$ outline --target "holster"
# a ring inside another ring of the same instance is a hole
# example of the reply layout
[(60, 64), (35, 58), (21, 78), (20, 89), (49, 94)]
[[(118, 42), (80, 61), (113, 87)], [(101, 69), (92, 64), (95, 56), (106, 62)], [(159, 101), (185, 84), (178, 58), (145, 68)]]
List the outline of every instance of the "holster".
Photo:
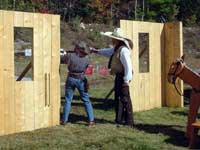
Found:
[(88, 92), (89, 88), (89, 84), (87, 79), (86, 76), (83, 80), (84, 84), (84, 91), (87, 92)]

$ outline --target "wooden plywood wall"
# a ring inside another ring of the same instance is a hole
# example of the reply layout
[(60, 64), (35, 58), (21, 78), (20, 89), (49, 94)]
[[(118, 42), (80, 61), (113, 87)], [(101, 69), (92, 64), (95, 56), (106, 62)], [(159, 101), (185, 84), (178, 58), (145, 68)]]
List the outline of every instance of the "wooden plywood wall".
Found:
[[(162, 23), (155, 23), (134, 21), (120, 20), (120, 26), (125, 32), (127, 38), (132, 39), (134, 47), (132, 51), (132, 62), (134, 74), (133, 75), (133, 79), (131, 83), (130, 88), (131, 97), (133, 105), (133, 111), (141, 111), (159, 107), (164, 106), (182, 106), (182, 104), (177, 102), (181, 101), (182, 98), (176, 94), (177, 96), (171, 95), (171, 98), (167, 97), (172, 93), (171, 92), (175, 93), (176, 92), (174, 88), (171, 88), (171, 85), (168, 85), (166, 78), (166, 75), (168, 71), (168, 67), (171, 60), (175, 59), (181, 55), (182, 51), (181, 46), (181, 34), (176, 30), (180, 28), (179, 23), (174, 23), (172, 29), (178, 32), (169, 31), (171, 33), (169, 36), (168, 24), (166, 25)], [(149, 33), (149, 72), (145, 73), (139, 73), (139, 33)], [(180, 55), (175, 55), (171, 52), (176, 50), (176, 54)], [(177, 99), (174, 101), (170, 99), (172, 99)], [(167, 57), (167, 59), (164, 58)], [(167, 87), (170, 86), (170, 88)]]
[[(165, 97), (164, 101), (166, 106), (181, 107), (183, 106), (184, 101), (183, 97), (178, 94), (174, 87), (174, 85), (170, 84), (169, 83), (167, 80), (167, 74), (170, 67), (170, 64), (178, 58), (180, 58), (183, 54), (183, 39), (182, 24), (181, 22), (178, 22), (174, 23), (165, 23), (164, 27), (165, 35), (165, 41), (164, 66), (165, 64), (164, 73), (165, 77), (164, 79), (165, 87), (164, 91)], [(178, 79), (176, 84), (181, 93), (183, 93), (183, 81), (182, 81)]]
[[(18, 132), (32, 130), (44, 127), (47, 127), (59, 124), (59, 118), (60, 114), (59, 110), (60, 106), (60, 87), (59, 68), (60, 58), (59, 54), (60, 44), (60, 17), (56, 15), (33, 13), (6, 11), (0, 10), (0, 83), (0, 135), (3, 135)], [(14, 74), (14, 27), (28, 27), (33, 28), (33, 81), (15, 81)]]

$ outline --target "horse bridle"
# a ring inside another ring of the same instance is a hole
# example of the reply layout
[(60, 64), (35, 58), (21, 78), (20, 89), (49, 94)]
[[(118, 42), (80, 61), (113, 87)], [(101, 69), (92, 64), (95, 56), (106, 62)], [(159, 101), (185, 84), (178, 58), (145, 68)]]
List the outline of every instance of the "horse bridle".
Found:
[[(172, 73), (168, 73), (169, 76), (170, 74), (173, 78), (172, 79), (172, 83), (174, 86), (176, 90), (179, 95), (185, 97), (185, 95), (181, 93), (179, 89), (178, 89), (176, 85), (176, 81), (177, 77), (181, 74), (185, 65), (184, 61), (181, 59), (179, 59), (176, 63), (176, 67), (174, 72)], [(179, 67), (180, 64), (181, 66), (180, 72), (179, 70), (177, 73), (177, 71)], [(182, 62), (183, 65), (181, 65)]]

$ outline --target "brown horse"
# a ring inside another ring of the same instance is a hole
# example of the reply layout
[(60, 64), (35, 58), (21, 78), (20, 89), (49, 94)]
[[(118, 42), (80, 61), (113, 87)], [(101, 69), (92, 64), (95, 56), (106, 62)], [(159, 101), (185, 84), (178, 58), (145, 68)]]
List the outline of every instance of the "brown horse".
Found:
[(172, 63), (170, 66), (170, 68), (168, 74), (168, 80), (170, 83), (175, 84), (177, 77), (178, 77), (188, 84), (192, 87), (192, 93), (190, 97), (190, 102), (188, 118), (187, 125), (186, 133), (186, 137), (190, 138), (191, 136), (191, 126), (196, 120), (197, 115), (200, 104), (200, 75), (193, 71), (188, 67), (186, 65), (184, 61), (184, 56), (185, 58), (184, 54), (181, 58), (177, 59), (177, 61)]

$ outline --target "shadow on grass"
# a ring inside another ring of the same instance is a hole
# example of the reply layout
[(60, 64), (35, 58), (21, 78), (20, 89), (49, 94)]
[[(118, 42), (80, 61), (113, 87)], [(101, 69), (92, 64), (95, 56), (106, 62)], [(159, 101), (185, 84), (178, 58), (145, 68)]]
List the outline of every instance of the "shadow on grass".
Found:
[[(71, 113), (69, 117), (69, 122), (73, 123), (77, 123), (78, 125), (78, 123), (84, 121), (82, 122), (87, 122), (88, 118), (85, 116), (72, 113)], [(95, 122), (98, 124), (107, 124), (107, 123), (111, 124), (115, 124), (115, 122), (114, 121), (110, 121), (108, 120), (95, 118)]]
[(167, 135), (170, 137), (164, 141), (166, 142), (177, 146), (187, 147), (189, 143), (187, 138), (185, 138), (185, 132), (175, 129), (173, 128), (177, 127), (181, 127), (183, 126), (162, 125), (158, 125), (154, 124), (156, 125), (144, 124), (137, 124), (135, 127), (139, 130), (141, 130), (148, 133), (157, 134), (161, 133), (162, 134)]
[[(72, 113), (70, 113), (69, 117), (69, 121), (70, 123), (79, 124), (84, 124), (88, 122), (88, 118), (86, 116)], [(112, 124), (117, 124), (113, 121), (111, 121), (103, 119), (95, 118), (95, 123), (100, 124), (109, 124), (107, 123)], [(62, 112), (60, 115), (60, 118), (62, 118)], [(81, 122), (86, 122), (84, 123), (79, 123)]]
[[(106, 100), (102, 98), (98, 98), (90, 97), (93, 107), (93, 109), (98, 109), (102, 110), (107, 111), (110, 109), (113, 109), (115, 104), (114, 101), (115, 100), (109, 99)], [(82, 114), (80, 114), (80, 115), (76, 113), (77, 114), (73, 113), (70, 113), (69, 118), (69, 122), (74, 123), (80, 124), (78, 123), (82, 121), (84, 122), (87, 122), (88, 118)], [(73, 107), (74, 105), (77, 110), (78, 108), (79, 107), (84, 107), (84, 105), (81, 101), (79, 96), (78, 95), (74, 95), (72, 105)], [(105, 124), (107, 123), (112, 124), (116, 124), (114, 123), (116, 122), (103, 119), (100, 119), (95, 117), (95, 122), (99, 124)], [(64, 105), (64, 101), (65, 97), (61, 97), (62, 101), (61, 99), (61, 103), (62, 107)], [(62, 118), (62, 112), (60, 115), (60, 118)]]
[[(175, 115), (184, 116), (188, 116), (188, 112), (176, 111), (172, 111), (171, 113)], [(197, 119), (200, 119), (200, 114), (197, 114)]]
[[(115, 101), (113, 99), (109, 99), (99, 98), (90, 97), (90, 99), (92, 103), (94, 109), (97, 109), (107, 111), (114, 108), (115, 104)], [(72, 101), (72, 106), (84, 106), (84, 104), (82, 103), (79, 96), (75, 95), (74, 94), (73, 101), (75, 101), (76, 103), (73, 103)], [(62, 102), (62, 107), (64, 104), (64, 99), (66, 98), (62, 97), (61, 96)], [(80, 100), (80, 103), (78, 103), (79, 102)]]

